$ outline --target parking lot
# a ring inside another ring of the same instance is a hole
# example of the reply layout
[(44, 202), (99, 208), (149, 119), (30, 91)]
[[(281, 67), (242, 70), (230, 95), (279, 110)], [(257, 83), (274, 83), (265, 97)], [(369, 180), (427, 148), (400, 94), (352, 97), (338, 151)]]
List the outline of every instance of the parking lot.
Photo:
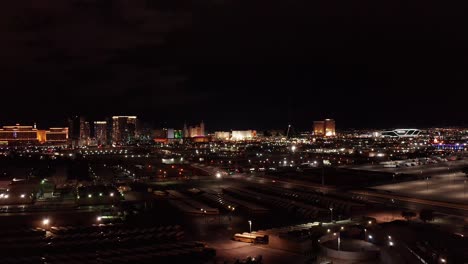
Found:
[(449, 173), (445, 172), (445, 173), (432, 174), (432, 176), (417, 180), (384, 185), (374, 187), (374, 189), (386, 191), (407, 196), (427, 199), (460, 203), (468, 203), (468, 192), (467, 188), (468, 180), (463, 172), (453, 172)]

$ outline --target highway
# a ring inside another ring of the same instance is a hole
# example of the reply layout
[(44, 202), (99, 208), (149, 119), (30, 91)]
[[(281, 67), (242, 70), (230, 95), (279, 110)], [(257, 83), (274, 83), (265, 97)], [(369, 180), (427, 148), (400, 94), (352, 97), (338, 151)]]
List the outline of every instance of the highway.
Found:
[(396, 201), (404, 202), (406, 203), (420, 205), (416, 207), (421, 207), (422, 204), (425, 207), (429, 206), (430, 207), (437, 211), (458, 215), (468, 216), (468, 205), (464, 204), (460, 204), (438, 201), (428, 200), (424, 199), (407, 197), (391, 194), (386, 194), (378, 193), (370, 191), (350, 191), (350, 193), (363, 196), (377, 198), (382, 199), (382, 203), (387, 202), (392, 199)]

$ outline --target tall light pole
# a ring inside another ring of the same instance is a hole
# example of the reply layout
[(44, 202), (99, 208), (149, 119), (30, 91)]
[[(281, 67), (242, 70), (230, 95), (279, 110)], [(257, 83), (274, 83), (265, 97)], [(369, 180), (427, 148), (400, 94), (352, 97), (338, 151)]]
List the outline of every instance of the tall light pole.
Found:
[(250, 220), (248, 221), (249, 225), (249, 230), (250, 232), (248, 233), (252, 233), (252, 221)]
[(392, 203), (392, 220), (394, 220), (394, 213), (395, 205), (395, 201), (392, 197), (391, 201)]
[(428, 193), (429, 181), (429, 177), (426, 177), (426, 189)]
[(219, 172), (217, 172), (216, 175), (217, 181), (218, 179), (218, 189), (222, 188), (220, 186), (220, 181), (222, 177), (221, 173)]
[(329, 209), (331, 213), (330, 215), (331, 219), (331, 222), (333, 222), (333, 207), (330, 207)]
[(341, 242), (340, 235), (341, 237), (341, 232), (339, 232), (338, 235), (338, 240), (337, 238), (338, 242), (337, 248), (339, 252), (340, 250), (340, 246)]
[(50, 219), (49, 218), (45, 218), (42, 220), (42, 224), (44, 228), (44, 229), (48, 229), (48, 227), (50, 223)]

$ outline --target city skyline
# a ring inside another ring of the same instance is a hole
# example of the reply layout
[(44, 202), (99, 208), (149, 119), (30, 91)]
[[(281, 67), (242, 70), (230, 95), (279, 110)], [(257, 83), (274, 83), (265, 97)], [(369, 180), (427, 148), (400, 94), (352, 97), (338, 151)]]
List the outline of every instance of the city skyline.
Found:
[[(260, 131), (273, 130), (282, 130), (287, 131), (290, 124), (295, 131), (296, 132), (301, 132), (310, 131), (314, 132), (315, 128), (316, 122), (324, 122), (314, 119), (310, 119), (308, 125), (299, 127), (292, 123), (286, 123), (285, 125), (271, 126), (266, 126), (265, 124), (257, 123), (254, 125), (248, 125), (253, 123), (247, 122), (236, 125), (220, 125), (215, 119), (213, 123), (208, 121), (209, 125), (206, 129), (207, 132), (213, 133), (220, 131), (247, 130), (252, 129)], [(410, 122), (395, 122), (394, 125), (390, 124), (388, 126), (378, 125), (373, 126), (369, 125), (363, 126), (346, 126), (346, 120), (339, 120), (337, 128), (336, 126), (336, 131), (361, 130), (386, 130), (411, 128), (420, 129), (445, 128), (464, 128), (468, 126), (467, 122), (462, 122), (458, 124), (440, 122), (439, 125), (411, 125)], [(70, 127), (69, 121), (70, 117), (63, 119), (60, 118), (55, 120), (50, 119), (39, 122), (27, 118), (22, 120), (18, 120), (10, 122), (0, 119), (0, 126), (10, 126), (19, 125), (36, 126), (39, 128), (44, 129), (50, 127)], [(156, 129), (161, 128), (171, 128), (183, 130), (185, 124), (197, 124), (197, 118), (193, 121), (189, 122), (185, 118), (184, 121), (178, 120), (173, 120), (169, 122), (141, 118), (138, 116), (139, 122), (148, 128)], [(88, 118), (87, 116), (76, 116), (80, 118), (85, 118), (85, 124), (89, 127), (86, 129), (91, 131), (88, 137), (93, 137), (96, 124), (100, 124), (102, 122), (106, 122), (112, 125), (112, 122), (104, 120), (111, 120), (112, 114), (107, 117)], [(78, 133), (80, 127), (78, 122)], [(333, 118), (332, 121), (334, 122), (337, 120)]]
[[(423, 13), (414, 2), (414, 13), (409, 14), (395, 4), (374, 3), (376, 14), (357, 5), (339, 9), (328, 3), (314, 4), (300, 1), (287, 7), (273, 3), (265, 11), (262, 3), (226, 3), (208, 12), (209, 1), (199, 3), (200, 9), (188, 10), (174, 2), (163, 11), (139, 1), (117, 4), (110, 2), (97, 6), (90, 1), (82, 7), (47, 0), (27, 8), (20, 3), (8, 2), (1, 12), (2, 37), (10, 41), (0, 44), (2, 75), (0, 83), (4, 97), (16, 100), (4, 100), (0, 106), (3, 123), (14, 123), (21, 119), (26, 123), (46, 123), (51, 119), (63, 119), (76, 113), (95, 119), (115, 114), (133, 114), (154, 122), (169, 122), (171, 127), (184, 121), (192, 122), (203, 119), (215, 129), (254, 127), (260, 129), (285, 127), (290, 123), (299, 128), (308, 128), (310, 119), (333, 118), (340, 121), (340, 127), (415, 127), (449, 125), (466, 125), (466, 110), (461, 99), (468, 89), (464, 74), (466, 55), (464, 48), (468, 42), (462, 28), (464, 13), (428, 5)], [(288, 13), (290, 20), (275, 19)], [(259, 19), (255, 12), (265, 13), (265, 18)], [(393, 10), (393, 16), (386, 15), (385, 10)], [(431, 20), (435, 17), (448, 18)]]
[(468, 39), (465, 5), (423, 1), (252, 1), (208, 0), (186, 1), (128, 0), (25, 0), (3, 2), (0, 9), (0, 203), (1, 263), (103, 263), (277, 264), (344, 263), (468, 263), (468, 74)]

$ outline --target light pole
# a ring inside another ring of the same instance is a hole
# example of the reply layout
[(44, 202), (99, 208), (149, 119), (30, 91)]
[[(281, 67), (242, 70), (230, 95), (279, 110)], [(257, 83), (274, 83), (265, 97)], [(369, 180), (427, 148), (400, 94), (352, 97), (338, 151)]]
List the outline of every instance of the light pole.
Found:
[(249, 233), (253, 232), (252, 231), (252, 221), (250, 220), (248, 221), (249, 225), (249, 230), (250, 232)]
[(333, 207), (330, 207), (329, 209), (331, 213), (330, 215), (331, 219), (331, 222), (333, 222)]
[(426, 189), (428, 193), (429, 181), (429, 177), (426, 177)]
[(220, 186), (220, 181), (222, 176), (220, 172), (218, 172), (216, 173), (216, 177), (218, 180), (218, 189), (222, 188)]
[(341, 232), (340, 231), (338, 234), (338, 240), (337, 238), (338, 243), (337, 248), (339, 252), (340, 250), (341, 239), (340, 241)]
[(48, 227), (50, 223), (50, 219), (49, 218), (45, 218), (42, 220), (42, 224), (44, 228), (44, 229), (48, 229)]

